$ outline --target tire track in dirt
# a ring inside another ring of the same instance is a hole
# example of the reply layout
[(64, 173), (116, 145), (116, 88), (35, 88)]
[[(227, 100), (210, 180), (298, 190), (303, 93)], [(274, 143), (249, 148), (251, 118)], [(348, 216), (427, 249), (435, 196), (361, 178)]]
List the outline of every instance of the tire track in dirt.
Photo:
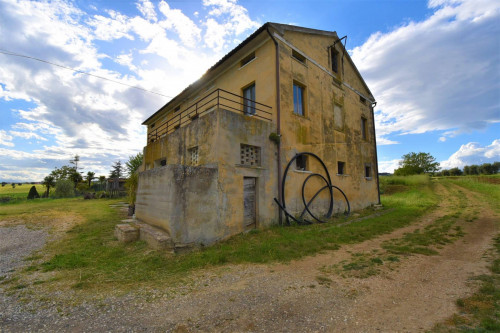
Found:
[[(328, 283), (318, 283), (319, 268), (349, 258), (351, 253), (379, 249), (384, 241), (401, 237), (407, 233), (426, 226), (441, 217), (452, 212), (458, 193), (437, 183), (437, 190), (443, 199), (438, 209), (421, 218), (414, 224), (363, 243), (344, 246), (339, 250), (296, 261), (289, 264), (233, 266), (231, 271), (209, 281), (209, 287), (199, 288), (191, 294), (178, 299), (180, 308), (169, 315), (170, 323), (177, 323), (178, 328), (206, 331), (281, 331), (398, 332), (415, 332), (424, 331), (456, 312), (455, 300), (471, 293), (475, 287), (467, 280), (472, 276), (486, 272), (486, 262), (481, 258), (490, 245), (495, 229), (495, 217), (492, 211), (467, 191), (467, 207), (478, 205), (484, 207), (474, 223), (466, 222), (462, 215), (456, 223), (464, 227), (466, 235), (441, 249), (439, 254), (434, 256), (413, 255), (405, 259), (395, 271), (387, 271), (382, 274), (364, 279), (344, 278), (330, 274)], [(182, 310), (184, 304), (188, 310)]]

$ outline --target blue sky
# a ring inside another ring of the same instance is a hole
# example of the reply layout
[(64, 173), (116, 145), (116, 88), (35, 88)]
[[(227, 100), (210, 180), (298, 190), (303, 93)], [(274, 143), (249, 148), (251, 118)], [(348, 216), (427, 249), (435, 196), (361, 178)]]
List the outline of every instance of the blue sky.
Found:
[[(30, 59), (0, 53), (0, 181), (40, 181), (54, 168), (67, 164), (73, 155), (80, 154), (83, 171), (94, 171), (98, 175), (107, 175), (113, 163), (141, 151), (146, 142), (145, 129), (139, 124), (162, 105), (199, 77), (213, 64), (266, 21), (337, 31), (339, 36), (348, 35), (347, 48), (378, 102), (375, 110), (380, 171), (392, 172), (402, 155), (412, 151), (430, 152), (446, 168), (500, 160), (500, 3), (494, 0), (368, 1), (257, 1), (248, 0), (128, 1), (22, 1), (0, 0), (0, 52), (9, 52), (38, 58), (124, 83), (118, 84)], [(165, 95), (150, 94), (126, 85), (136, 86)]]

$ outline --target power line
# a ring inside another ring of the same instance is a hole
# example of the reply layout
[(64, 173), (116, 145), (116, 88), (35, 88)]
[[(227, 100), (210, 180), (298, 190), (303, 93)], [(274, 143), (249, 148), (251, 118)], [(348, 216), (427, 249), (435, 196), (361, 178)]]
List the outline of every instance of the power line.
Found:
[(161, 96), (169, 98), (173, 98), (172, 96), (168, 96), (154, 91), (149, 90), (136, 86), (131, 85), (121, 82), (117, 81), (101, 76), (96, 75), (69, 67), (54, 63), (49, 61), (34, 57), (20, 54), (16, 53), (6, 50), (0, 49), (0, 53), (2, 54), (20, 57), (38, 61), (41, 62), (65, 69), (70, 70), (74, 72), (83, 74), (101, 79), (108, 81), (126, 86), (132, 88), (140, 90)]

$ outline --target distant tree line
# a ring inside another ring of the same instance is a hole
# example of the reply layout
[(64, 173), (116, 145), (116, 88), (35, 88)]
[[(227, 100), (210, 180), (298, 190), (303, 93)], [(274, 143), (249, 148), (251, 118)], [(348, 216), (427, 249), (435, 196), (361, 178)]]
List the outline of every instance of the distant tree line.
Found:
[(435, 174), (438, 176), (450, 176), (473, 175), (488, 175), (497, 174), (500, 170), (500, 162), (496, 162), (492, 163), (484, 163), (480, 165), (470, 165), (464, 166), (463, 171), (457, 167), (454, 168), (441, 170), (441, 171)]

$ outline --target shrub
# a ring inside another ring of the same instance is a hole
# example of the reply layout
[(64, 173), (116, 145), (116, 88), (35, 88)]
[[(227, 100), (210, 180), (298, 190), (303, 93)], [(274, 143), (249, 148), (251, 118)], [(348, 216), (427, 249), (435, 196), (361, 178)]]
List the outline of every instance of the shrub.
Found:
[(55, 192), (54, 193), (54, 197), (59, 198), (66, 198), (73, 197), (75, 194), (74, 187), (74, 183), (70, 180), (61, 179), (56, 182)]
[(32, 200), (36, 198), (40, 198), (40, 196), (38, 192), (37, 191), (36, 187), (33, 185), (30, 189), (30, 190), (27, 197), (28, 200)]

